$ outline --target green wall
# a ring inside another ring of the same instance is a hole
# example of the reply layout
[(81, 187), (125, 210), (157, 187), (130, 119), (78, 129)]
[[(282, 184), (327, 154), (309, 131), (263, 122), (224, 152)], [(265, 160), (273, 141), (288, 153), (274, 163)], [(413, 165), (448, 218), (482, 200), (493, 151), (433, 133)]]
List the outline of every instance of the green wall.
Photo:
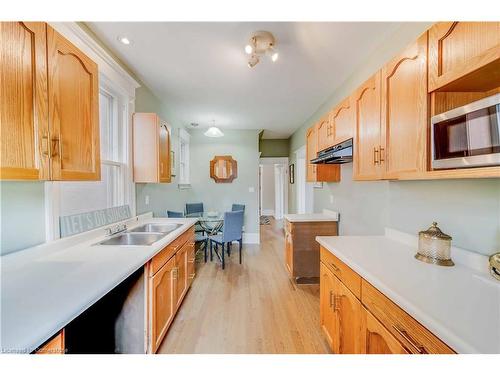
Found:
[[(427, 181), (374, 181), (360, 182), (352, 180), (352, 164), (341, 165), (341, 182), (324, 184), (322, 188), (314, 188), (314, 212), (320, 212), (325, 208), (339, 211), (341, 216), (340, 225), (340, 233), (346, 235), (384, 234), (384, 227), (389, 227), (413, 234), (428, 227), (432, 221), (438, 221), (441, 229), (453, 236), (453, 245), (484, 254), (490, 254), (498, 250), (500, 242), (500, 179), (469, 180)], [(427, 24), (407, 23), (390, 38), (355, 71), (318, 109), (290, 138), (290, 163), (295, 162), (295, 151), (305, 144), (305, 132), (311, 126), (327, 111), (351, 93), (390, 59), (427, 29)], [(295, 185), (289, 185), (289, 212), (296, 212), (296, 198)]]
[(290, 152), (289, 147), (289, 139), (259, 139), (259, 150), (261, 153), (260, 157), (288, 157)]

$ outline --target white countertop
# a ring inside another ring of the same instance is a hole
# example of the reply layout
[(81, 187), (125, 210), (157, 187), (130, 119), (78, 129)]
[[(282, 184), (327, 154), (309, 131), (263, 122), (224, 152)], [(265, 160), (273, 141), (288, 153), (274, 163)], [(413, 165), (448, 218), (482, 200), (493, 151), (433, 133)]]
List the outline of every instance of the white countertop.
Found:
[(500, 283), (485, 272), (478, 271), (458, 263), (453, 267), (442, 267), (421, 262), (414, 258), (416, 247), (385, 236), (343, 236), (329, 237), (316, 237), (317, 241), (427, 328), (456, 351), (460, 353), (500, 353)]
[[(105, 238), (103, 227), (81, 235), (70, 237), (0, 257), (1, 277), (1, 322), (0, 347), (3, 352), (30, 352), (40, 345), (110, 291), (147, 262), (156, 254), (195, 223), (197, 219), (152, 218), (149, 216), (133, 222), (129, 229), (145, 223), (179, 223), (183, 225), (150, 246), (91, 246)], [(84, 242), (76, 243), (78, 238)]]
[(287, 214), (283, 217), (290, 222), (304, 222), (335, 221), (339, 221), (339, 215), (337, 212), (326, 210), (322, 213), (298, 214)]

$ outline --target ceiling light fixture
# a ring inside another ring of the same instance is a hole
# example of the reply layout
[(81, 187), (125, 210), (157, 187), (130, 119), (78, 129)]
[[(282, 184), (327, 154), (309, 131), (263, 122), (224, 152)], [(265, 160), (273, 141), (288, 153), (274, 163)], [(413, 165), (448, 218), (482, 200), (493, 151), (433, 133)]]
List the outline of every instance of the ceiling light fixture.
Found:
[(251, 37), (249, 43), (245, 47), (245, 52), (250, 55), (251, 55), (247, 63), (248, 67), (252, 68), (260, 62), (260, 58), (264, 55), (268, 55), (273, 63), (277, 61), (279, 56), (278, 52), (276, 48), (276, 41), (274, 37), (270, 32), (266, 31), (256, 31)]
[(125, 45), (129, 45), (132, 44), (132, 41), (128, 38), (125, 36), (120, 36), (116, 39), (120, 42)]
[(214, 138), (223, 137), (224, 135), (224, 134), (220, 129), (215, 126), (215, 120), (213, 120), (213, 126), (210, 127), (204, 134), (205, 136)]

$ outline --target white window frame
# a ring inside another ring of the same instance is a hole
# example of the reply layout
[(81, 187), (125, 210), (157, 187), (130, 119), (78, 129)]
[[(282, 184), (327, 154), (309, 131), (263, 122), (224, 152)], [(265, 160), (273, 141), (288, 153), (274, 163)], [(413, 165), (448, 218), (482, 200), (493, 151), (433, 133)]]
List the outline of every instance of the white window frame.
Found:
[[(73, 22), (51, 22), (50, 25), (73, 43), (88, 56), (98, 64), (99, 74), (99, 89), (110, 93), (118, 100), (116, 104), (116, 114), (121, 117), (122, 128), (120, 132), (121, 140), (120, 144), (126, 146), (122, 154), (122, 161), (121, 165), (125, 164), (122, 175), (123, 181), (123, 187), (119, 194), (123, 194), (123, 203), (129, 205), (133, 216), (136, 214), (135, 185), (133, 181), (132, 136), (132, 116), (135, 110), (135, 90), (141, 85), (127, 72), (91, 37), (79, 26)], [(58, 181), (45, 182), (45, 216), (46, 242), (60, 238), (59, 217), (60, 209), (59, 205), (60, 199), (60, 191)], [(115, 164), (115, 161), (101, 161), (101, 163)]]
[(190, 186), (190, 134), (184, 129), (180, 128), (179, 131), (179, 183), (178, 181), (179, 187), (183, 187)]

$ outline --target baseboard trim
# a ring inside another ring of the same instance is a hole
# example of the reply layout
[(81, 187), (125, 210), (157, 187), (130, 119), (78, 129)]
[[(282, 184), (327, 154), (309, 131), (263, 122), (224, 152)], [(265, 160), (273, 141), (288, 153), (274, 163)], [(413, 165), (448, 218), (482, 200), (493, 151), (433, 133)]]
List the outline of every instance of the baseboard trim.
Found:
[(243, 243), (248, 244), (259, 244), (260, 242), (260, 234), (258, 233), (243, 233)]

